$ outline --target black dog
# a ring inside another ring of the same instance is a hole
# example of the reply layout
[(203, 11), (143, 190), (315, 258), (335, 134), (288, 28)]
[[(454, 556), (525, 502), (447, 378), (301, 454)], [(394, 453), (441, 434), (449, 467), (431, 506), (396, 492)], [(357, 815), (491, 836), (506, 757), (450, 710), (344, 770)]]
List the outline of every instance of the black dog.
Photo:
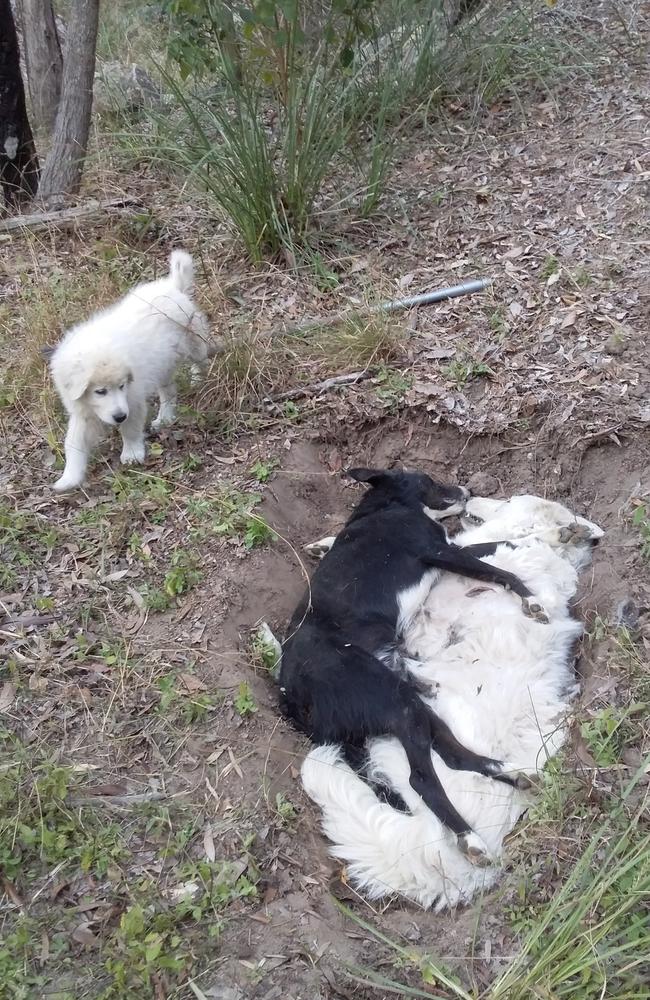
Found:
[[(403, 745), (411, 770), (410, 783), (437, 817), (457, 835), (460, 848), (475, 864), (487, 861), (483, 843), (449, 802), (430, 760), (432, 746), (450, 768), (475, 771), (522, 788), (530, 784), (524, 775), (507, 774), (504, 763), (475, 754), (461, 745), (446, 724), (423, 703), (407, 673), (398, 669), (400, 632), (421, 605), (442, 570), (507, 587), (521, 597), (525, 611), (544, 622), (546, 616), (518, 577), (481, 562), (471, 547), (459, 548), (448, 541), (445, 530), (434, 518), (461, 512), (469, 495), (463, 488), (438, 484), (425, 474), (354, 468), (348, 475), (373, 487), (365, 495), (312, 576), (310, 588), (293, 615), (283, 647), (279, 679), (282, 711), (316, 744), (341, 743), (352, 766), (359, 771), (367, 738), (395, 735)], [(497, 546), (476, 546), (485, 556)]]

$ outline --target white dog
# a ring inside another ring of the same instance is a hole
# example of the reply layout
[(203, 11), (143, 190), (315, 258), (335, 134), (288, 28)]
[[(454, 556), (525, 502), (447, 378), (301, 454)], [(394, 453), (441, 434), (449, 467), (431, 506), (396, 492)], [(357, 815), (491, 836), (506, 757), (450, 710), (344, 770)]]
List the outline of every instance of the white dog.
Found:
[(68, 331), (51, 356), (51, 370), (55, 386), (69, 415), (69, 422), (65, 440), (65, 470), (54, 486), (59, 491), (74, 489), (82, 484), (91, 452), (107, 427), (118, 427), (122, 440), (121, 462), (125, 464), (142, 463), (145, 456), (144, 432), (148, 397), (157, 393), (160, 403), (159, 412), (151, 427), (157, 429), (174, 421), (176, 400), (175, 369), (183, 362), (199, 364), (217, 351), (218, 344), (209, 340), (207, 320), (192, 301), (194, 270), (192, 258), (182, 250), (171, 253), (169, 274), (162, 279), (135, 287), (122, 300)]
[[(474, 498), (468, 502), (463, 531), (453, 541), (461, 545), (516, 539), (516, 547), (501, 545), (485, 560), (518, 575), (543, 603), (551, 622), (544, 629), (521, 614), (518, 600), (502, 588), (482, 585), (456, 574), (446, 573), (434, 587), (404, 636), (409, 671), (424, 692), (423, 698), (450, 727), (458, 741), (480, 754), (516, 762), (516, 767), (529, 774), (537, 773), (562, 744), (567, 734), (563, 721), (576, 688), (573, 647), (583, 628), (570, 613), (569, 602), (576, 589), (579, 570), (589, 562), (592, 545), (604, 534), (598, 526), (571, 514), (564, 506), (532, 496), (517, 496), (506, 502)], [(397, 892), (426, 907), (441, 908), (468, 901), (476, 891), (496, 882), (503, 841), (531, 800), (525, 793), (474, 773), (449, 769), (432, 750), (433, 765), (448, 797), (483, 843), (485, 868), (476, 867), (459, 851), (455, 840), (410, 786), (408, 761), (400, 744), (395, 739), (376, 739), (369, 746), (368, 776), (400, 795), (412, 814), (401, 813), (377, 798), (373, 789), (348, 766), (337, 746), (315, 747), (301, 768), (304, 788), (323, 811), (323, 829), (333, 843), (332, 853), (346, 862), (349, 879), (373, 900)], [(330, 538), (310, 547), (317, 555), (328, 548)]]

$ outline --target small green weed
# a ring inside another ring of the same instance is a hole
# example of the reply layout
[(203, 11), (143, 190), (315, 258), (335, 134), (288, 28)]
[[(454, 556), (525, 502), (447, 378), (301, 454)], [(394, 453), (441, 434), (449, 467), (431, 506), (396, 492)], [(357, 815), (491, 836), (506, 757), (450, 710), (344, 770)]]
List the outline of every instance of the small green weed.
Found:
[(644, 503), (637, 506), (632, 517), (632, 523), (639, 531), (641, 542), (641, 553), (644, 559), (650, 559), (650, 515), (648, 511), (647, 505)]
[(245, 680), (239, 686), (237, 695), (234, 700), (234, 706), (239, 715), (244, 718), (252, 715), (258, 711), (258, 707), (253, 697), (249, 684)]
[(585, 266), (579, 266), (573, 270), (570, 276), (572, 281), (580, 288), (587, 288), (592, 284), (593, 280), (592, 274), (590, 272)]
[(624, 708), (605, 707), (580, 724), (580, 731), (588, 746), (598, 766), (603, 768), (615, 766), (620, 760), (621, 754), (627, 743), (633, 740), (636, 728), (629, 723), (633, 716), (645, 710), (646, 704), (636, 702)]
[(264, 629), (260, 628), (253, 636), (251, 642), (251, 651), (253, 662), (258, 664), (270, 673), (274, 673), (277, 669), (279, 658), (276, 647), (267, 635)]
[(165, 575), (164, 584), (164, 591), (170, 598), (174, 598), (187, 592), (198, 584), (201, 579), (201, 574), (198, 568), (198, 556), (194, 553), (189, 553), (183, 550), (176, 550), (172, 557), (171, 567)]
[(153, 612), (164, 612), (169, 608), (172, 602), (172, 598), (169, 593), (159, 588), (146, 584), (141, 592), (146, 608)]
[(289, 400), (284, 403), (282, 408), (284, 417), (290, 421), (297, 420), (300, 416), (300, 409), (295, 403)]
[(464, 387), (469, 380), (480, 377), (493, 377), (495, 373), (487, 364), (470, 359), (458, 359), (443, 368), (443, 376), (460, 388)]
[(560, 264), (558, 258), (551, 254), (546, 256), (540, 270), (540, 277), (544, 280), (548, 280), (550, 277), (558, 272), (560, 268)]
[(278, 459), (269, 459), (265, 461), (259, 460), (249, 469), (250, 473), (258, 482), (263, 483), (267, 482), (274, 470), (278, 467), (279, 463)]
[(57, 530), (42, 519), (30, 512), (12, 508), (8, 503), (0, 501), (0, 589), (11, 591), (21, 576), (32, 567), (43, 563), (59, 542), (59, 534)]
[(282, 826), (290, 826), (295, 820), (297, 816), (297, 810), (293, 803), (281, 792), (277, 792), (275, 799), (275, 810)]
[[(190, 500), (187, 506), (188, 513), (197, 526), (193, 530), (194, 536), (200, 539), (205, 536), (206, 531), (216, 534), (240, 539), (248, 550), (274, 539), (275, 535), (266, 522), (258, 515), (254, 513), (254, 508), (261, 502), (261, 495), (256, 493), (247, 493), (232, 489), (225, 489), (216, 496)], [(261, 472), (270, 474), (270, 467), (264, 467)]]
[(111, 477), (111, 489), (120, 504), (131, 504), (145, 501), (152, 508), (149, 513), (150, 520), (157, 524), (162, 523), (166, 518), (173, 490), (173, 484), (163, 477), (133, 469), (126, 471), (121, 469)]
[(403, 401), (406, 394), (412, 385), (412, 378), (395, 369), (384, 367), (379, 370), (374, 380), (375, 392), (378, 398), (389, 411), (395, 412)]

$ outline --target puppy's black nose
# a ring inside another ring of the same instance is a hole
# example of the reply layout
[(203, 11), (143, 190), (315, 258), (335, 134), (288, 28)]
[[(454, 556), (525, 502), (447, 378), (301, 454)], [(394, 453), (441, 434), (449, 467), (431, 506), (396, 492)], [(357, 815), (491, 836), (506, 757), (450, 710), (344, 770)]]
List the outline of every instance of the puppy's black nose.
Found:
[(119, 424), (123, 422), (126, 418), (126, 414), (122, 412), (118, 412), (113, 414), (113, 418), (115, 423)]

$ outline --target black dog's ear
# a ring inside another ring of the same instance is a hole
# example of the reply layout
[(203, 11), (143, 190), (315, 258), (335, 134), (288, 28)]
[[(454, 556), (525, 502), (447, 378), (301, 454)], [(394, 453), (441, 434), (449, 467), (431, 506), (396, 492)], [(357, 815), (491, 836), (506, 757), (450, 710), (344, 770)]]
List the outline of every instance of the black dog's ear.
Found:
[(347, 470), (346, 474), (351, 478), (358, 482), (368, 483), (370, 486), (377, 487), (389, 481), (391, 473), (387, 470), (383, 470), (364, 468), (355, 468)]

